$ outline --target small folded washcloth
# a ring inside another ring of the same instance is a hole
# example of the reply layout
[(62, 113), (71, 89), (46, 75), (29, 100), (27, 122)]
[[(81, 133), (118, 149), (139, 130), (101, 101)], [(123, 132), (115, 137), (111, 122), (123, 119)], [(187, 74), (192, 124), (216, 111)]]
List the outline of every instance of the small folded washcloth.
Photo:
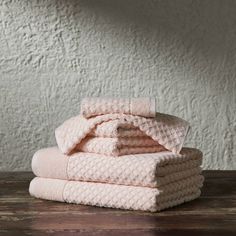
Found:
[(155, 109), (155, 99), (147, 98), (93, 98), (86, 98), (82, 100), (81, 105), (81, 113), (84, 117), (89, 118), (93, 116), (95, 116), (107, 114), (112, 114), (116, 113), (123, 114), (136, 115), (146, 117), (155, 117), (156, 112)]

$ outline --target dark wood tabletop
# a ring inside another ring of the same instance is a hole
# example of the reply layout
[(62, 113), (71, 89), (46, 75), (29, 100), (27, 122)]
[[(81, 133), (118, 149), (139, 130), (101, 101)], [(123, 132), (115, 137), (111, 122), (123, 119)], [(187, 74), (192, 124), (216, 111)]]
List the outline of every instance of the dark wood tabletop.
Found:
[(169, 235), (173, 236), (178, 235), (184, 236), (207, 235), (225, 235), (236, 235), (236, 171), (205, 171), (203, 173), (206, 179), (202, 192), (202, 196), (198, 199), (188, 203), (157, 213), (152, 213), (137, 211), (128, 211), (79, 205), (62, 203), (42, 200), (31, 197), (28, 192), (29, 181), (33, 178), (33, 174), (29, 172), (9, 172), (0, 173), (0, 236), (29, 235), (92, 235), (127, 235), (131, 236), (136, 235)]

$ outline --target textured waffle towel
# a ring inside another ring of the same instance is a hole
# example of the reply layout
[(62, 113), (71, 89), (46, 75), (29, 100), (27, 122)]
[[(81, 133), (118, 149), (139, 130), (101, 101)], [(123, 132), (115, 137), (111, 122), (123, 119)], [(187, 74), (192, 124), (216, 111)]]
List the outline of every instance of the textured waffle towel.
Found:
[(131, 125), (124, 120), (120, 119), (116, 119), (118, 120), (111, 120), (108, 122), (104, 122), (100, 124), (97, 125), (96, 128), (91, 131), (91, 136), (100, 137), (118, 138), (125, 137), (125, 138), (130, 137), (147, 137), (147, 135), (138, 128), (134, 127), (136, 126)]
[[(102, 124), (106, 124), (107, 130), (111, 130), (110, 134), (114, 133), (116, 129), (117, 133), (121, 124), (121, 127), (125, 125), (133, 127), (137, 130), (138, 129), (148, 137), (152, 139), (158, 143), (153, 151), (160, 151), (164, 148), (171, 151), (175, 153), (179, 153), (183, 145), (184, 140), (186, 136), (189, 126), (188, 122), (176, 117), (164, 114), (158, 113), (156, 118), (146, 118), (138, 116), (117, 114), (110, 114), (98, 116), (88, 119), (85, 118), (81, 115), (74, 117), (64, 122), (61, 126), (56, 129), (55, 134), (58, 146), (61, 151), (65, 154), (70, 154), (77, 150), (78, 145), (80, 145), (83, 139), (89, 136), (96, 134), (96, 130), (98, 125)], [(104, 142), (99, 142), (99, 145), (90, 144), (89, 147), (95, 152), (101, 152), (101, 150), (105, 149), (106, 141), (102, 141)], [(128, 152), (121, 151), (121, 154), (126, 154), (133, 153), (135, 152)], [(133, 146), (126, 146), (126, 151), (130, 147), (132, 150)], [(144, 152), (144, 149), (142, 149), (137, 152)], [(88, 144), (85, 150), (88, 151)], [(102, 128), (97, 132), (101, 132)], [(159, 145), (163, 146), (161, 149)], [(105, 135), (99, 135), (102, 136), (107, 136)]]
[(159, 211), (194, 199), (200, 196), (200, 190), (204, 179), (201, 173), (202, 154), (199, 150), (191, 148), (182, 148), (189, 126), (188, 122), (177, 117), (155, 112), (155, 100), (147, 98), (117, 99), (87, 98), (81, 102), (81, 114), (66, 121), (56, 129), (55, 134), (58, 147), (43, 149), (35, 153), (32, 162), (32, 169), (37, 177), (31, 181), (29, 190), (31, 195), (39, 198), (64, 202), (132, 210)]
[(156, 112), (155, 109), (155, 99), (147, 98), (128, 98), (124, 99), (104, 98), (86, 98), (82, 100), (81, 105), (81, 113), (84, 117), (88, 118), (94, 116), (106, 114), (115, 114), (113, 113), (125, 114), (136, 115), (146, 117), (155, 117)]
[(43, 149), (35, 153), (32, 162), (32, 169), (35, 175), (40, 177), (70, 180), (86, 181), (110, 183), (136, 186), (157, 187), (196, 175), (201, 172), (200, 166), (202, 161), (202, 154), (199, 150), (190, 148), (183, 148), (180, 154), (174, 154), (168, 151), (157, 153), (147, 154), (125, 155), (118, 158), (96, 154), (79, 152), (69, 156), (63, 155), (56, 146), (51, 148)]
[(166, 150), (164, 147), (157, 142), (152, 139), (148, 137), (122, 137), (114, 138), (92, 137), (88, 137), (84, 139), (83, 139), (79, 145), (77, 145), (76, 150), (78, 151), (108, 155), (113, 156), (118, 156), (131, 154), (144, 153), (149, 153), (160, 152)]
[(85, 182), (50, 179), (36, 177), (31, 181), (29, 190), (31, 195), (35, 197), (50, 200), (89, 205), (104, 207), (119, 208), (123, 209), (151, 211), (152, 212), (159, 211), (194, 199), (200, 196), (200, 187), (202, 186), (203, 178), (201, 175), (197, 175), (190, 178), (166, 185), (165, 187), (159, 189), (155, 188), (140, 187), (117, 185), (112, 184), (92, 183)]

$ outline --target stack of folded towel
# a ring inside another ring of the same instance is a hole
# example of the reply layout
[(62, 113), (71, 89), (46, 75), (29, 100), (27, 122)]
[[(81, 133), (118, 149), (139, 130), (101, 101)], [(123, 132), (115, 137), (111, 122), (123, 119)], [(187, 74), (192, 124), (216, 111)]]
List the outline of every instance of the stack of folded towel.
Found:
[(199, 197), (204, 178), (201, 174), (202, 152), (193, 148), (182, 148), (189, 126), (187, 122), (179, 118), (172, 116), (155, 112), (155, 100), (148, 98), (116, 99), (89, 98), (82, 100), (81, 109), (81, 114), (64, 122), (55, 132), (58, 147), (42, 149), (35, 153), (32, 162), (32, 170), (37, 177), (30, 182), (30, 195), (43, 199), (105, 207), (150, 211), (155, 212), (192, 200)]

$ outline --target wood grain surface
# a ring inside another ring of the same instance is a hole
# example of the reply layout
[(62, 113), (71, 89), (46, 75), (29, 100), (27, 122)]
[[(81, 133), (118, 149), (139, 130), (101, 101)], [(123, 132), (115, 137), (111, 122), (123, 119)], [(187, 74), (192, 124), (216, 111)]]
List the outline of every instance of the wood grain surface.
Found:
[(129, 211), (78, 205), (55, 202), (36, 199), (30, 196), (28, 192), (29, 181), (33, 178), (33, 174), (29, 172), (8, 172), (0, 173), (0, 236), (27, 235), (92, 235), (127, 235), (131, 236), (136, 235), (179, 235), (183, 236), (188, 235), (192, 236), (199, 235), (232, 235), (236, 236), (236, 171), (205, 171), (203, 173), (206, 179), (202, 192), (202, 196), (198, 199), (191, 202), (164, 211), (159, 213), (150, 213), (138, 211)]

